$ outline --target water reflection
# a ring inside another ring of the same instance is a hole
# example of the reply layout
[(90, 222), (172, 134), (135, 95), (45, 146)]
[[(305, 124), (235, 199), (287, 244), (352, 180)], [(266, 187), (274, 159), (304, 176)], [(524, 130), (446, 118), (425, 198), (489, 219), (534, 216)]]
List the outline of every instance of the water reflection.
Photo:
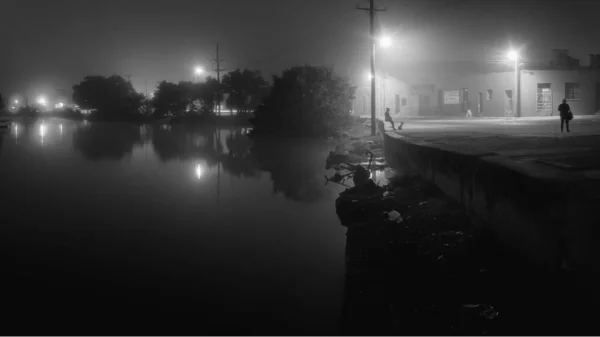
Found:
[(84, 120), (84, 124), (78, 127), (74, 132), (72, 137), (73, 141), (73, 148), (80, 153), (87, 159), (95, 161), (104, 159), (119, 160), (131, 154), (135, 145), (141, 145), (142, 143), (138, 129), (134, 126), (126, 124), (119, 124), (87, 123)]
[[(196, 318), (188, 320), (192, 334), (209, 334), (213, 331), (237, 335), (269, 335), (277, 332), (294, 335), (333, 335), (342, 300), (344, 230), (340, 225), (334, 210), (335, 195), (327, 198), (322, 183), (324, 161), (329, 151), (327, 144), (278, 140), (251, 141), (242, 129), (215, 129), (173, 125), (170, 130), (157, 125), (86, 123), (48, 119), (41, 129), (39, 120), (29, 124), (22, 120), (13, 133), (1, 134), (0, 177), (11, 177), (3, 182), (0, 202), (8, 210), (0, 230), (0, 245), (5, 281), (9, 276), (14, 295), (4, 301), (10, 306), (63, 302), (73, 310), (55, 315), (44, 307), (32, 319), (49, 316), (58, 323), (64, 314), (81, 322), (80, 313), (88, 318), (108, 313), (129, 320), (131, 311), (149, 321), (169, 322), (181, 312)], [(169, 329), (178, 328), (178, 335), (186, 332), (177, 324), (168, 324)], [(44, 145), (40, 147), (40, 129), (44, 137)], [(35, 212), (25, 211), (35, 205)], [(293, 200), (320, 202), (299, 203)], [(270, 172), (261, 174), (261, 167)], [(60, 137), (61, 123), (64, 142)]]
[(273, 185), (273, 193), (280, 193), (289, 199), (302, 202), (315, 202), (332, 191), (323, 187), (323, 168), (329, 147), (319, 141), (307, 140), (260, 139), (255, 142), (252, 153), (259, 163), (262, 170), (270, 172)]

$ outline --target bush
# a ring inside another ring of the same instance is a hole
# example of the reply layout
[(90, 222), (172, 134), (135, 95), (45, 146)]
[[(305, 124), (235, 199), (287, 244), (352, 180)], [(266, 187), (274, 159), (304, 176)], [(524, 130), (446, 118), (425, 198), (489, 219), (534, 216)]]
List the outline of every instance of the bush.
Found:
[(254, 127), (253, 134), (264, 134), (283, 133), (288, 135), (325, 137), (337, 133), (339, 129), (351, 124), (351, 102), (354, 96), (355, 88), (351, 86), (348, 80), (335, 74), (331, 69), (324, 67), (301, 66), (285, 70), (281, 77), (275, 76), (271, 92), (255, 112), (255, 116), (251, 120)]

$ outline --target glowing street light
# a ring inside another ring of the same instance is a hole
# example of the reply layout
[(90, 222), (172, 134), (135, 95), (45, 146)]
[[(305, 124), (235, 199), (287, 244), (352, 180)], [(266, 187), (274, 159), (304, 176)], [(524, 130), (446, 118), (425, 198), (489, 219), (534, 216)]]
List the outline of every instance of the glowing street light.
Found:
[(19, 100), (15, 99), (14, 102), (15, 105), (19, 104)]
[(204, 73), (204, 72), (203, 68), (199, 67), (195, 67), (194, 71), (195, 75), (199, 76), (200, 75)]
[(37, 103), (43, 106), (46, 106), (47, 102), (45, 98), (42, 96), (38, 98)]
[(391, 37), (389, 36), (383, 36), (379, 38), (379, 45), (384, 48), (388, 48), (392, 46), (393, 42)]
[(512, 61), (516, 61), (518, 58), (518, 53), (516, 51), (512, 50), (510, 52), (509, 50), (507, 57), (508, 55), (508, 59)]
[(201, 165), (199, 164), (198, 163), (195, 167), (195, 174), (197, 178), (197, 179), (201, 179), (204, 173), (204, 171)]

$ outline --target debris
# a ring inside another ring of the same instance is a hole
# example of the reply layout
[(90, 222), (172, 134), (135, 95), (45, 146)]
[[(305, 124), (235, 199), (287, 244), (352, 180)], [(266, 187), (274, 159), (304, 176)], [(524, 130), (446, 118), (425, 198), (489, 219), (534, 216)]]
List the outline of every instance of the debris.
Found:
[(420, 202), (419, 205), (420, 206), (427, 204), (429, 203), (426, 201), (422, 201), (424, 202)]
[(394, 221), (397, 223), (402, 223), (404, 220), (401, 214), (398, 212), (394, 210), (388, 213), (388, 218), (390, 221)]
[(477, 309), (479, 313), (479, 315), (491, 320), (497, 317), (499, 314), (495, 309), (493, 306), (484, 304), (466, 304), (462, 306), (467, 309)]

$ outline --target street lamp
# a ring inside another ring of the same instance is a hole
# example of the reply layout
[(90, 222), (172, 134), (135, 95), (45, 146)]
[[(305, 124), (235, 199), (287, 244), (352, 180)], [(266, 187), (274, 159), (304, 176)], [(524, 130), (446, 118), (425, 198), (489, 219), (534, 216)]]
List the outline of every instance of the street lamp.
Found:
[(519, 58), (518, 51), (514, 50), (510, 50), (507, 55), (509, 60), (514, 61), (515, 75), (515, 90), (514, 94), (515, 108), (515, 117), (520, 117), (520, 79), (519, 62)]
[(197, 65), (194, 69), (194, 74), (196, 78), (197, 82), (199, 78), (204, 72), (204, 69), (198, 66)]
[(384, 48), (388, 48), (392, 46), (393, 42), (391, 37), (389, 36), (383, 36), (379, 38), (379, 45)]
[(43, 106), (46, 106), (47, 102), (45, 98), (42, 96), (40, 97), (39, 97), (37, 101), (38, 103), (39, 104)]

